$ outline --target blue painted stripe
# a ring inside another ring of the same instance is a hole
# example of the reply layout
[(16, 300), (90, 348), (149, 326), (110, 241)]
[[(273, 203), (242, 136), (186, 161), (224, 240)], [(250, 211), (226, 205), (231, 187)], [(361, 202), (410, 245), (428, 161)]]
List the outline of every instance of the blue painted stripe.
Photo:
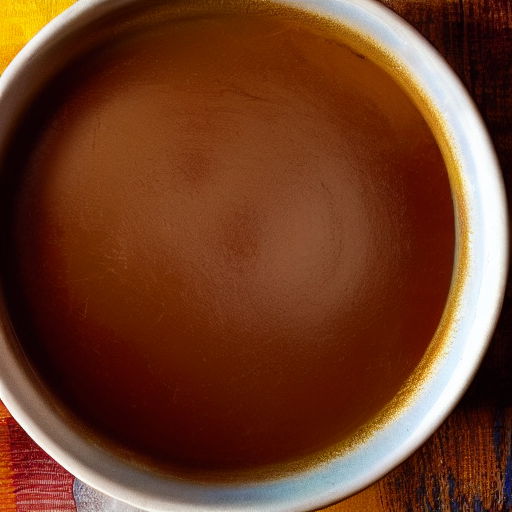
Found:
[(504, 497), (504, 503), (507, 511), (509, 507), (512, 508), (512, 446), (508, 455), (505, 471), (503, 491)]

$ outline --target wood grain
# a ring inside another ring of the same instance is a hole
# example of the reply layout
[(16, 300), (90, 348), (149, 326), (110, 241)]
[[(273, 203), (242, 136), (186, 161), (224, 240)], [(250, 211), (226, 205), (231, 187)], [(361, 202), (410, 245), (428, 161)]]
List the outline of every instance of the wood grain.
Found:
[[(455, 411), (427, 443), (402, 465), (368, 489), (326, 510), (333, 512), (445, 512), (512, 512), (512, 288), (509, 284), (505, 305), (491, 347), (473, 384)], [(512, 0), (383, 0), (385, 4), (410, 22), (442, 53), (461, 78), (475, 100), (491, 133), (503, 171), (508, 193), (512, 191)], [(32, 34), (49, 19), (70, 4), (72, 0), (0, 0), (0, 71)], [(2, 481), (0, 474), (0, 494), (12, 484)], [(0, 414), (0, 444), (2, 433), (2, 419), (6, 417)], [(2, 457), (0, 465), (10, 463)], [(3, 512), (15, 509), (0, 507)]]

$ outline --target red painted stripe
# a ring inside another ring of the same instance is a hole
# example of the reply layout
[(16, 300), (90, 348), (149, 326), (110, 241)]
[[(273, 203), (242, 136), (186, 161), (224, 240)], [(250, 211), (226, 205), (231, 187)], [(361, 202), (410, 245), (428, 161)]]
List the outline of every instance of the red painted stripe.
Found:
[(16, 512), (16, 507), (13, 482), (9, 429), (7, 423), (11, 416), (0, 401), (0, 510), (3, 512)]
[(76, 508), (72, 490), (74, 478), (52, 459), (31, 440), (12, 418), (7, 418), (11, 450), (12, 478), (16, 500), (17, 512), (76, 512)]

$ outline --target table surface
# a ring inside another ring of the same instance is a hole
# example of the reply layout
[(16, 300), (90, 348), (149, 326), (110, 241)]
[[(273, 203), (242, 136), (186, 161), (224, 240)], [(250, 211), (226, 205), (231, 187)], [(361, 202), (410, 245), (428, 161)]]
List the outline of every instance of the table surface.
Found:
[[(512, 288), (509, 283), (505, 303), (493, 341), (477, 377), (459, 405), (429, 441), (404, 463), (375, 484), (362, 492), (326, 510), (336, 512), (482, 511), (497, 512), (512, 511)], [(442, 53), (458, 74), (474, 98), (489, 129), (499, 157), (508, 193), (512, 191), (512, 0), (382, 0), (385, 4), (410, 22)], [(124, 512), (136, 509), (115, 503), (83, 485), (56, 464), (31, 441), (0, 403), (0, 512), (107, 512), (111, 511)], [(70, 4), (72, 0), (0, 0), (0, 72), (16, 53), (39, 28)]]

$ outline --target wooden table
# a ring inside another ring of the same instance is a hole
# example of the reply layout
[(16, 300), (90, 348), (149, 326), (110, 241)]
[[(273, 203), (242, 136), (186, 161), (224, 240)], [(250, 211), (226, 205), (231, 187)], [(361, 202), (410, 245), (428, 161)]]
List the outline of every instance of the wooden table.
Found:
[[(512, 511), (512, 289), (509, 285), (503, 312), (490, 349), (473, 384), (455, 411), (426, 444), (398, 468), (364, 491), (326, 510), (333, 512), (414, 512), (418, 511), (481, 512), (499, 512)], [(512, 193), (512, 0), (382, 0), (385, 4), (414, 25), (445, 57), (459, 75), (474, 98), (489, 129), (497, 150), (508, 191)], [(44, 456), (24, 435), (0, 406), (0, 512), (74, 510), (73, 495), (68, 492), (72, 479)], [(0, 0), (0, 71), (38, 28), (70, 4), (72, 0)], [(59, 504), (45, 508), (30, 502), (37, 491), (29, 485), (16, 484), (17, 480), (12, 476), (16, 463), (30, 474), (36, 460), (45, 464), (45, 478), (58, 480)], [(14, 463), (8, 451), (14, 437), (24, 446), (22, 455)], [(90, 505), (89, 510), (101, 510)]]

